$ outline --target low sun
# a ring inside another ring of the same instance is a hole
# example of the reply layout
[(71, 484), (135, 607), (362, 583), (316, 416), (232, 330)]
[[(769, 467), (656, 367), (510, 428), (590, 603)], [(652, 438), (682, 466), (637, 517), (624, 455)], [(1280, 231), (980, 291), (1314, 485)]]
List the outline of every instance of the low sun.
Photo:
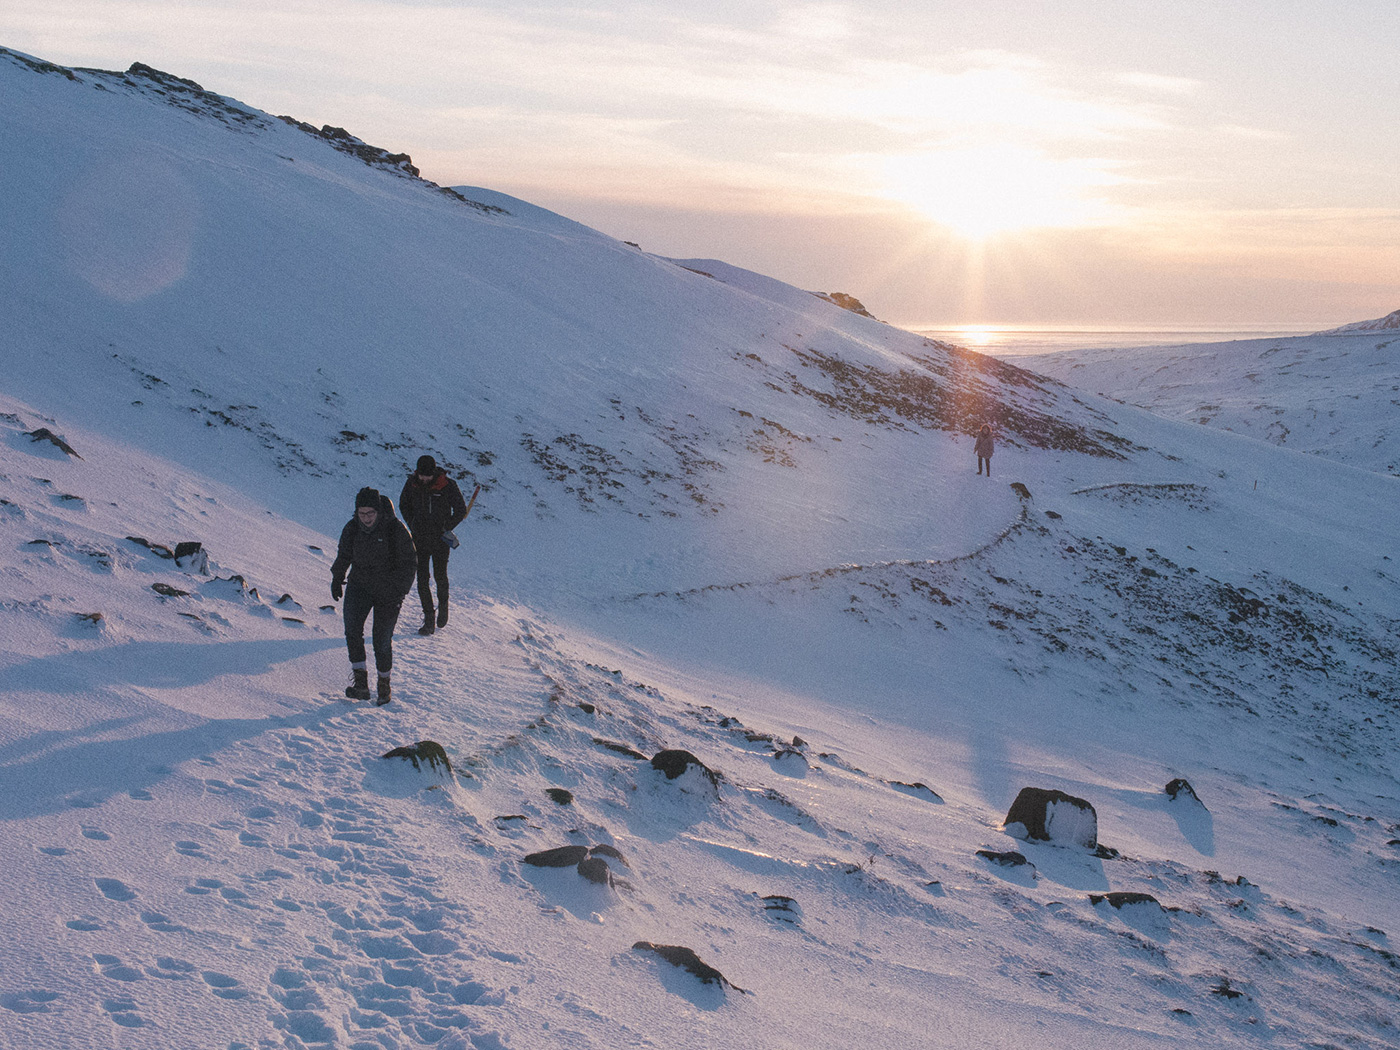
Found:
[(1107, 206), (1092, 196), (1092, 190), (1118, 181), (1092, 162), (1051, 159), (1031, 149), (1002, 144), (885, 157), (880, 166), (883, 196), (909, 206), (931, 220), (975, 241), (999, 234), (1046, 227), (1066, 227), (1091, 224), (1104, 218)]

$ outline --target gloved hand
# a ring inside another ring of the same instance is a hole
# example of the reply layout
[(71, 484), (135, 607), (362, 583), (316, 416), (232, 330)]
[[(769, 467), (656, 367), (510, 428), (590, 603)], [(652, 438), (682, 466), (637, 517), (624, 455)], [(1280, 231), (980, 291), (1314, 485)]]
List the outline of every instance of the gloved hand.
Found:
[(331, 583), (331, 592), (333, 600), (337, 601), (341, 600), (343, 593), (343, 581), (335, 577)]
[(454, 549), (459, 548), (460, 542), (452, 531), (445, 531), (442, 536), (442, 540), (449, 548)]

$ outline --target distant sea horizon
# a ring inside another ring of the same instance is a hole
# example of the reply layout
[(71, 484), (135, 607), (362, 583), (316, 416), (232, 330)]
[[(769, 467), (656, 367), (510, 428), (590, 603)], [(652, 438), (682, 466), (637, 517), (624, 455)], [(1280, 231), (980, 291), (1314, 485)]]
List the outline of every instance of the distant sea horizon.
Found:
[(1116, 327), (1111, 326), (1034, 324), (931, 326), (904, 326), (909, 330), (929, 338), (953, 343), (996, 356), (1017, 356), (1096, 348), (1122, 348), (1299, 336), (1312, 334), (1340, 324), (1323, 322), (1315, 325), (1260, 323), (1225, 325), (1195, 325)]

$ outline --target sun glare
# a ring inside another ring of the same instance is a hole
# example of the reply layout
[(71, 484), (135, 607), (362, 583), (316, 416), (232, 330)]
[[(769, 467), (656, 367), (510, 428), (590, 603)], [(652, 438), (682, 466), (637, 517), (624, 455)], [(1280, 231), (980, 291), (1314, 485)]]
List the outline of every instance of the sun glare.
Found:
[(921, 214), (971, 240), (982, 240), (997, 234), (1046, 227), (1069, 227), (1100, 222), (1109, 214), (1106, 204), (1090, 195), (1094, 189), (1119, 181), (1093, 161), (1055, 160), (1028, 148), (1005, 145), (986, 146), (885, 157), (881, 166), (883, 196), (909, 206)]

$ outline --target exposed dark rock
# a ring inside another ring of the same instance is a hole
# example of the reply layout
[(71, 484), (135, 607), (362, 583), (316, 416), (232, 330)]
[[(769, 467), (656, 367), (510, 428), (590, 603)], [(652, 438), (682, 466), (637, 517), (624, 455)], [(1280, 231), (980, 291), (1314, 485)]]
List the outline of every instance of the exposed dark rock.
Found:
[(1200, 799), (1189, 782), (1183, 778), (1175, 778), (1165, 786), (1164, 791), (1174, 801), (1184, 797), (1200, 804)]
[(615, 847), (607, 844), (600, 844), (592, 847), (589, 851), (589, 855), (595, 857), (601, 856), (610, 858), (616, 860), (625, 866), (630, 867), (622, 852)]
[(890, 785), (903, 793), (940, 803), (944, 802), (943, 798), (935, 791), (923, 782), (908, 783), (895, 781)]
[(559, 868), (575, 866), (589, 857), (589, 848), (581, 845), (567, 845), (529, 854), (522, 859), (524, 863), (539, 867), (555, 867)]
[(152, 584), (152, 589), (162, 596), (171, 597), (180, 597), (187, 596), (189, 592), (174, 587), (174, 586), (161, 582)]
[(1106, 902), (1116, 909), (1120, 909), (1124, 906), (1138, 904), (1151, 904), (1160, 907), (1158, 900), (1150, 894), (1142, 892), (1126, 891), (1115, 891), (1104, 894), (1091, 894), (1089, 900), (1095, 905)]
[(613, 879), (611, 869), (605, 859), (590, 856), (578, 862), (577, 869), (581, 877), (590, 882), (602, 885), (611, 885)]
[(646, 761), (646, 756), (627, 745), (601, 738), (594, 737), (592, 742), (607, 749), (637, 760)]
[(421, 768), (421, 763), (426, 762), (432, 770), (436, 770), (440, 767), (445, 774), (450, 775), (452, 771), (451, 763), (442, 745), (432, 740), (421, 740), (410, 746), (397, 747), (381, 756), (386, 759), (393, 758), (405, 759), (411, 761), (415, 769)]
[(566, 789), (556, 787), (546, 788), (546, 794), (556, 803), (560, 805), (569, 805), (574, 801), (574, 797), (572, 793)]
[[(1022, 789), (1013, 803), (1004, 821), (1008, 834), (1033, 840), (1055, 842), (1069, 842), (1090, 850), (1097, 848), (1097, 817), (1093, 806), (1087, 801), (1058, 790), (1027, 787)], [(1018, 824), (1024, 828), (1024, 836), (1018, 834), (1012, 826)]]
[(136, 536), (127, 536), (126, 539), (131, 542), (143, 547), (162, 558), (173, 560), (175, 556), (174, 552), (167, 546), (150, 541), (145, 538)]
[(1044, 516), (1053, 520), (1060, 520), (1063, 516), (1057, 512), (1051, 510), (1047, 510)]
[(1222, 977), (1217, 985), (1211, 989), (1212, 994), (1225, 998), (1233, 1000), (1243, 997), (1244, 993), (1232, 987), (1228, 977)]
[(1020, 482), (1013, 482), (1010, 486), (1014, 493), (1022, 500), (1031, 500), (1031, 494), (1027, 486)]
[(1016, 851), (1001, 852), (988, 849), (981, 849), (976, 851), (976, 855), (1004, 867), (1010, 867), (1029, 866), (1034, 867), (1024, 855)]
[(632, 949), (651, 952), (673, 965), (684, 969), (696, 976), (705, 984), (717, 984), (724, 988), (731, 988), (739, 992), (744, 991), (726, 979), (719, 970), (702, 961), (692, 949), (683, 946), (654, 944), (646, 941), (637, 941)]
[(90, 613), (80, 613), (74, 614), (78, 620), (90, 623), (95, 625), (103, 621), (104, 615), (100, 612), (92, 612)]
[(718, 779), (715, 773), (694, 755), (688, 751), (680, 749), (668, 749), (657, 753), (651, 760), (652, 767), (664, 773), (668, 780), (677, 778), (693, 766), (701, 770), (711, 783), (718, 787)]
[(196, 541), (183, 541), (177, 543), (174, 550), (174, 558), (178, 566), (187, 571), (208, 574), (209, 558), (201, 543)]
[(855, 296), (843, 292), (833, 292), (829, 293), (814, 293), (821, 297), (846, 310), (871, 319), (876, 319)]
[(762, 897), (765, 911), (771, 918), (793, 923), (800, 922), (803, 916), (803, 912), (799, 904), (794, 898), (784, 895), (775, 894)]
[(595, 713), (596, 709), (595, 705), (585, 702), (578, 702), (577, 707), (585, 713), (590, 715)]
[(71, 457), (80, 459), (82, 458), (65, 440), (48, 429), (41, 427), (27, 434), (35, 442), (46, 441), (52, 444)]

